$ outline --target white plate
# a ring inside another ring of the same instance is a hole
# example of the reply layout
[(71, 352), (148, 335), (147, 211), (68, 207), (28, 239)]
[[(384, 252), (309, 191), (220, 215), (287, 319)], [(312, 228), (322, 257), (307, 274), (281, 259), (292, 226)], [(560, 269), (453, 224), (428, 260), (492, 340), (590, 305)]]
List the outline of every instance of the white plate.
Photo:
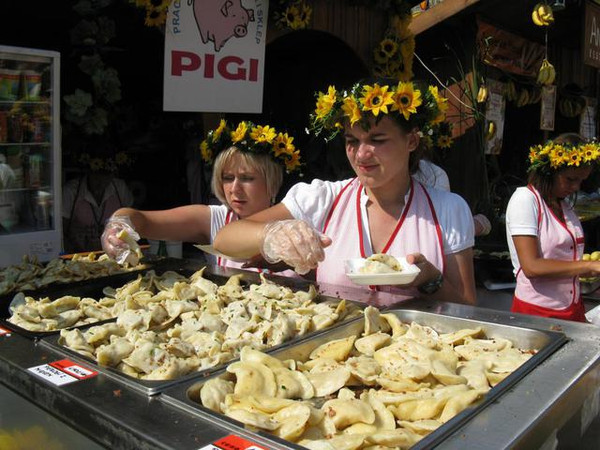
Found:
[(355, 284), (362, 285), (406, 285), (411, 283), (421, 271), (415, 264), (408, 264), (404, 257), (396, 257), (402, 267), (402, 271), (390, 273), (364, 274), (359, 272), (360, 268), (364, 266), (366, 259), (360, 258), (350, 259), (345, 261), (346, 274)]
[(195, 247), (205, 252), (214, 256), (219, 257), (230, 260), (230, 261), (239, 262), (245, 262), (249, 259), (245, 258), (237, 258), (229, 256), (228, 256), (217, 251), (216, 251), (212, 245), (206, 245), (196, 244)]

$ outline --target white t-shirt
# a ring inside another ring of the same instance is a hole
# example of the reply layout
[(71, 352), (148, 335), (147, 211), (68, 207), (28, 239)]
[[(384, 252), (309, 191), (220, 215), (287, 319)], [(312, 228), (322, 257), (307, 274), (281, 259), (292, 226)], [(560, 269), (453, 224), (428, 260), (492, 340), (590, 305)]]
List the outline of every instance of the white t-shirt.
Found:
[(520, 266), (515, 246), (513, 241), (512, 236), (519, 235), (538, 236), (538, 216), (539, 212), (538, 205), (535, 194), (526, 187), (518, 187), (511, 197), (507, 206), (506, 215), (506, 236), (515, 275)]
[[(457, 253), (474, 245), (474, 228), (472, 216), (469, 207), (463, 198), (456, 194), (432, 188), (427, 189), (433, 203), (436, 214), (442, 230), (443, 244), (445, 254)], [(304, 183), (298, 183), (289, 190), (282, 202), (295, 219), (305, 220), (318, 230), (322, 230), (328, 213), (335, 199), (341, 190), (350, 180), (332, 182), (315, 179), (310, 184)], [(368, 215), (366, 211), (366, 201), (361, 206), (365, 225), (368, 229)]]
[[(210, 228), (210, 243), (212, 244), (218, 232), (221, 228), (225, 226), (226, 219), (229, 208), (224, 205), (208, 205), (210, 209), (211, 215)], [(205, 253), (205, 257), (210, 264), (217, 265), (217, 259), (215, 256)]]
[(450, 184), (448, 176), (444, 170), (430, 161), (422, 159), (419, 162), (419, 167), (417, 172), (412, 176), (426, 186), (435, 188), (446, 191), (450, 191)]

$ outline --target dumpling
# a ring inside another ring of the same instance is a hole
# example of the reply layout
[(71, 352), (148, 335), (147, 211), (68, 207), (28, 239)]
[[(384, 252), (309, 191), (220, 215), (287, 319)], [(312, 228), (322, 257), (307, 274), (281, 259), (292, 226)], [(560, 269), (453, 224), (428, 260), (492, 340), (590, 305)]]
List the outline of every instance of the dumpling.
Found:
[(378, 253), (367, 258), (363, 266), (359, 270), (360, 273), (370, 274), (377, 273), (390, 273), (402, 271), (402, 266), (400, 262), (394, 257), (390, 255)]

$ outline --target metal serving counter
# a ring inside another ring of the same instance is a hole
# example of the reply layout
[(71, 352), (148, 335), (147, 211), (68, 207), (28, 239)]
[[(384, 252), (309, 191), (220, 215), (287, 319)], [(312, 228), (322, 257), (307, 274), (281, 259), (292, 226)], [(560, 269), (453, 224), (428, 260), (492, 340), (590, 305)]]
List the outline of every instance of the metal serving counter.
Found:
[[(162, 448), (183, 449), (247, 448), (243, 446), (213, 447), (211, 443), (234, 434), (265, 448), (282, 448), (282, 444), (248, 431), (238, 432), (225, 421), (203, 419), (163, 400), (163, 394), (148, 396), (102, 373), (90, 373), (95, 369), (81, 360), (69, 357), (69, 362), (53, 365), (64, 368), (75, 362), (75, 371), (55, 370), (50, 364), (66, 359), (63, 354), (16, 333), (0, 334), (0, 379), (3, 384), (81, 433), (109, 448), (138, 449)], [(568, 342), (514, 385), (511, 389), (481, 411), (445, 439), (438, 447), (446, 449), (483, 448), (538, 448), (545, 444), (553, 444), (557, 437), (563, 435), (576, 442), (600, 409), (600, 330), (596, 326), (514, 314), (507, 312), (440, 302), (411, 300), (396, 306), (436, 313), (517, 326), (565, 332)], [(3, 403), (1, 418), (11, 407)], [(65, 379), (72, 382), (60, 385)], [(375, 302), (381, 299), (370, 297)], [(75, 376), (69, 379), (68, 372)], [(7, 425), (0, 423), (0, 429)]]

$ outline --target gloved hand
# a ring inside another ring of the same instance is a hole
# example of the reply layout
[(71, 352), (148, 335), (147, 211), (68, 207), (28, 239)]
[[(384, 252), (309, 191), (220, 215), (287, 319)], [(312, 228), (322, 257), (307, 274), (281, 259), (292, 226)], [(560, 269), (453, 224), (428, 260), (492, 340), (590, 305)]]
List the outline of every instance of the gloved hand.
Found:
[(331, 239), (321, 234), (306, 222), (301, 220), (284, 220), (268, 223), (263, 230), (261, 252), (266, 261), (272, 264), (282, 261), (294, 268), (297, 273), (304, 274), (317, 267), (318, 263), (323, 260), (325, 256), (323, 248), (331, 244)]
[(473, 219), (475, 227), (475, 236), (483, 236), (489, 234), (492, 228), (492, 226), (490, 222), (486, 216), (482, 214), (478, 214), (474, 216), (473, 215)]
[(102, 248), (107, 255), (115, 260), (120, 264), (129, 264), (133, 266), (137, 265), (142, 255), (140, 248), (136, 241), (140, 239), (139, 235), (135, 230), (133, 224), (128, 216), (111, 216), (107, 222), (101, 237)]

